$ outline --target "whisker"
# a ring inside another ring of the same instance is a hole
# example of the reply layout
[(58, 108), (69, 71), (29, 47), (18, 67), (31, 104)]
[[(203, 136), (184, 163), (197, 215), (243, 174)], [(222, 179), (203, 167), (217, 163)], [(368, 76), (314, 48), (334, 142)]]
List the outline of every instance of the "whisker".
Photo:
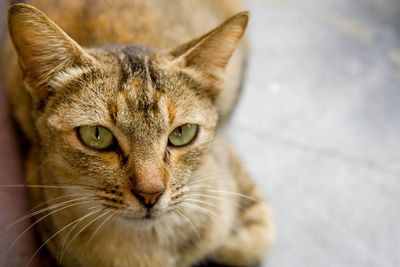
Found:
[(106, 224), (106, 222), (110, 220), (114, 215), (115, 217), (115, 214), (112, 214), (104, 220), (96, 229), (92, 234), (86, 243), (85, 247), (84, 247), (83, 251), (87, 251), (86, 250), (90, 242), (94, 237), (98, 231), (99, 231), (102, 226)]
[[(60, 258), (58, 257), (61, 252), (63, 249), (67, 239), (68, 239), (69, 236), (75, 228), (79, 225), (80, 221), (75, 224), (75, 225), (71, 227), (68, 233), (64, 239), (61, 245), (62, 246), (59, 246), (57, 253), (57, 259)], [(92, 206), (94, 207), (89, 207), (88, 210), (90, 210), (97, 209), (95, 210), (99, 211), (102, 209), (97, 206)], [(58, 263), (60, 263), (59, 261)]]
[(231, 196), (219, 195), (202, 194), (196, 193), (191, 193), (190, 191), (185, 194), (188, 196), (197, 196), (211, 198), (221, 200), (223, 199), (225, 201), (231, 201), (230, 203), (235, 205), (240, 208), (243, 208), (243, 206), (239, 203), (235, 201), (232, 200), (235, 200), (229, 197)]
[(199, 211), (209, 216), (211, 217), (209, 218), (217, 219), (217, 217), (215, 213), (211, 211), (206, 208), (191, 204), (182, 202), (182, 203), (177, 204), (178, 206), (182, 206), (194, 209)]
[(196, 175), (191, 176), (190, 179), (196, 179), (212, 175), (214, 175), (230, 173), (230, 170), (227, 168), (222, 168), (224, 169), (219, 168), (215, 168), (215, 169), (208, 171), (210, 172), (204, 173), (199, 173)]
[(224, 194), (233, 196), (238, 197), (240, 197), (257, 202), (261, 201), (253, 197), (243, 194), (235, 192), (221, 190), (217, 190), (209, 189), (208, 190), (192, 191), (188, 191), (191, 192), (204, 192), (213, 193)]
[[(72, 189), (83, 188), (85, 187), (79, 186), (68, 186), (50, 185), (40, 185), (18, 184), (8, 184), (6, 185), (0, 185), (0, 188), (36, 188), (55, 189)], [(89, 188), (84, 188), (87, 189)]]
[(31, 213), (20, 218), (15, 221), (7, 226), (7, 229), (9, 229), (15, 225), (16, 224), (22, 221), (30, 218), (34, 216), (49, 210), (54, 209), (69, 203), (73, 202), (87, 199), (91, 198), (95, 198), (97, 197), (92, 197), (88, 196), (90, 197), (83, 197), (70, 200), (59, 203), (53, 205), (39, 210)]
[[(62, 253), (60, 258), (59, 260), (60, 265), (61, 263), (63, 258), (69, 247), (72, 243), (79, 235), (80, 234), (88, 227), (93, 223), (99, 219), (107, 214), (108, 214), (112, 211), (106, 211), (106, 212), (98, 216), (93, 220), (91, 221), (78, 231), (70, 240), (65, 247), (65, 248), (63, 251), (61, 248)], [(103, 210), (105, 209), (99, 209), (98, 212)], [(79, 222), (75, 225), (77, 225), (81, 222)]]
[(199, 241), (201, 240), (200, 236), (197, 229), (196, 228), (190, 219), (179, 211), (175, 209), (172, 210), (175, 212), (183, 218), (190, 224), (196, 235)]
[[(65, 244), (67, 239), (75, 228), (76, 228), (79, 223), (79, 222), (77, 223), (71, 227), (66, 236), (63, 240), (61, 244), (61, 246), (59, 246), (57, 252), (57, 257), (56, 255), (58, 265), (60, 265), (59, 256)], [(97, 210), (99, 208), (95, 206), (94, 206)]]
[(75, 203), (68, 205), (56, 210), (49, 213), (40, 218), (33, 223), (19, 235), (7, 249), (0, 259), (0, 264), (4, 260), (6, 256), (9, 252), (20, 239), (23, 235), (31, 229), (37, 224), (41, 221), (53, 214), (62, 210), (75, 206), (82, 204), (93, 202), (95, 201), (93, 200), (90, 200), (82, 202), (78, 203)]
[(202, 200), (197, 199), (185, 198), (187, 197), (183, 198), (186, 200), (184, 201), (190, 201), (192, 202), (201, 203), (210, 207), (216, 208), (217, 209), (221, 211), (222, 213), (223, 211), (220, 207), (213, 205), (212, 204)]
[(204, 188), (215, 189), (215, 186), (213, 186), (206, 184), (194, 184), (196, 185), (187, 186), (190, 188)]
[(33, 212), (38, 209), (38, 208), (47, 204), (50, 202), (65, 198), (67, 198), (77, 196), (92, 196), (88, 194), (77, 193), (77, 194), (62, 195), (62, 196), (57, 197), (49, 199), (43, 202), (42, 203), (35, 206), (29, 211), (32, 212)]
[(44, 246), (49, 242), (56, 236), (63, 231), (69, 227), (74, 224), (81, 219), (84, 218), (88, 217), (97, 212), (99, 211), (92, 211), (92, 212), (72, 222), (65, 226), (54, 234), (43, 243), (36, 251), (29, 260), (25, 267), (27, 267), (29, 266), (33, 259)]
[[(204, 181), (213, 180), (225, 180), (224, 174), (225, 175), (232, 173), (229, 171), (224, 171), (222, 172), (216, 172), (208, 174), (199, 175), (190, 177), (190, 179), (183, 185), (189, 185), (199, 183)], [(220, 175), (223, 177), (214, 178), (217, 176), (218, 176)]]
[(27, 178), (29, 179), (30, 178), (34, 175), (43, 167), (47, 164), (51, 162), (52, 161), (54, 160), (52, 159), (48, 159), (46, 160), (37, 167), (30, 173), (27, 174)]
[(98, 190), (103, 190), (103, 191), (107, 189), (105, 188), (103, 188), (92, 185), (85, 184), (73, 183), (58, 183), (61, 185), (73, 185), (85, 187)]
[(97, 190), (101, 190), (103, 191), (107, 189), (91, 185), (86, 184), (72, 183), (58, 183), (56, 184), (12, 184), (0, 185), (0, 188), (30, 188), (59, 189), (78, 189)]

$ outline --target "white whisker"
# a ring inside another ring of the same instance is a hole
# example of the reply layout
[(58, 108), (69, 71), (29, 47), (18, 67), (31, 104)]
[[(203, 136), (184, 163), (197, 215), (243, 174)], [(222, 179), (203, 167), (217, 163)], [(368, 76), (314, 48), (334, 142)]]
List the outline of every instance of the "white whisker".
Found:
[[(198, 184), (198, 183), (210, 180), (225, 180), (224, 174), (225, 175), (229, 174), (232, 172), (228, 171), (219, 172), (221, 171), (213, 173), (212, 173), (204, 175), (200, 175), (191, 177), (185, 185), (187, 185)], [(216, 179), (216, 176), (220, 176), (222, 177), (217, 177)]]
[(218, 219), (215, 213), (211, 211), (206, 208), (191, 204), (187, 203), (179, 203), (178, 206), (182, 206), (194, 209), (199, 211), (209, 216), (212, 218), (217, 220)]
[[(79, 193), (75, 194), (63, 195), (61, 196), (49, 199), (43, 202), (42, 203), (35, 206), (30, 210), (30, 212), (34, 212), (35, 211), (40, 207), (45, 205), (53, 201), (59, 200), (60, 199), (72, 197), (79, 196), (86, 196), (88, 197), (92, 195), (86, 194)], [(57, 204), (59, 204), (58, 202)]]
[(68, 205), (56, 210), (51, 212), (40, 218), (33, 223), (19, 235), (7, 249), (0, 259), (0, 264), (4, 260), (6, 256), (9, 252), (20, 239), (23, 235), (31, 229), (37, 224), (41, 221), (53, 214), (62, 210), (75, 206), (82, 204), (93, 202), (95, 201), (93, 200), (90, 200), (82, 202), (78, 203), (75, 203)]
[(46, 160), (42, 163), (30, 173), (27, 174), (27, 178), (29, 181), (29, 177), (30, 178), (35, 174), (43, 167), (47, 164), (51, 162), (52, 161), (54, 160), (52, 159), (48, 159)]
[[(72, 226), (62, 242), (61, 246), (59, 246), (57, 253), (57, 259), (60, 257), (58, 257), (63, 249), (66, 242), (66, 241), (75, 228), (78, 226), (81, 221), (77, 222), (74, 226)], [(94, 207), (90, 207), (89, 210), (92, 210), (93, 208), (97, 210), (98, 211), (99, 211), (102, 209), (97, 206), (92, 206)], [(59, 261), (58, 263), (60, 263)]]
[(96, 198), (94, 197), (82, 197), (80, 198), (74, 199), (66, 201), (59, 203), (53, 205), (39, 210), (31, 213), (20, 218), (15, 221), (7, 226), (7, 229), (11, 228), (13, 226), (18, 223), (22, 221), (30, 218), (34, 216), (49, 210), (51, 210), (59, 207), (72, 202), (83, 200), (91, 198)]
[(188, 191), (191, 192), (206, 192), (211, 193), (224, 194), (233, 196), (238, 197), (240, 197), (257, 202), (259, 201), (259, 200), (253, 197), (243, 194), (235, 192), (221, 190), (217, 190), (207, 189), (208, 190), (192, 191)]
[(33, 188), (58, 189), (75, 189), (79, 188), (84, 189), (84, 187), (82, 186), (68, 186), (50, 185), (38, 185), (20, 184), (9, 184), (5, 185), (0, 185), (0, 188)]
[(185, 199), (184, 197), (185, 201), (189, 201), (199, 203), (201, 203), (210, 207), (216, 208), (217, 209), (222, 212), (224, 211), (219, 207), (205, 201), (197, 199), (193, 199), (185, 197)]
[(199, 241), (201, 240), (200, 236), (197, 229), (196, 228), (192, 222), (188, 217), (184, 215), (180, 212), (178, 210), (174, 209), (173, 211), (175, 212), (183, 218), (190, 224), (196, 235)]
[(227, 201), (230, 201), (230, 203), (235, 205), (240, 208), (243, 208), (243, 206), (239, 203), (233, 200), (237, 199), (235, 198), (231, 198), (230, 196), (220, 195), (201, 194), (197, 193), (193, 193), (189, 191), (186, 195), (187, 196), (197, 196), (202, 197), (215, 199)]
[(29, 260), (25, 267), (27, 267), (29, 266), (33, 259), (42, 248), (56, 236), (63, 231), (83, 218), (89, 217), (90, 216), (99, 211), (92, 211), (92, 212), (72, 222), (65, 226), (60, 230), (58, 231), (45, 241), (35, 252)]
[(104, 220), (96, 229), (92, 234), (86, 243), (85, 247), (84, 247), (83, 251), (87, 251), (86, 250), (90, 242), (94, 237), (96, 234), (105, 223), (111, 219), (115, 214), (112, 214)]
[[(79, 222), (77, 223), (71, 227), (61, 244), (62, 245), (58, 247), (57, 254), (57, 261), (58, 265), (60, 265), (59, 256), (65, 244), (67, 239), (75, 228), (78, 226)], [(98, 209), (98, 207), (94, 207), (97, 209)]]
[[(68, 248), (72, 243), (79, 235), (80, 234), (88, 227), (93, 223), (99, 219), (107, 214), (108, 214), (112, 211), (106, 211), (106, 212), (98, 216), (93, 220), (91, 221), (79, 230), (70, 240), (65, 247), (65, 250), (61, 249), (62, 253), (60, 258), (59, 260), (60, 265), (65, 254), (68, 249)], [(103, 210), (101, 209), (99, 209), (98, 212)], [(79, 222), (75, 225), (77, 225), (81, 222)], [(65, 241), (67, 239), (66, 237)]]

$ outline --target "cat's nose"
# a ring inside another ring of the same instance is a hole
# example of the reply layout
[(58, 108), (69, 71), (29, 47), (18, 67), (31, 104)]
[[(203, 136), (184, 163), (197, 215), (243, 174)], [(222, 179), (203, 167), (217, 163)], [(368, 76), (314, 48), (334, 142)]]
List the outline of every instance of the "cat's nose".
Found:
[(165, 187), (161, 180), (158, 176), (150, 176), (146, 177), (138, 177), (133, 181), (131, 192), (143, 205), (149, 209), (153, 207), (156, 203), (159, 198), (163, 193), (165, 191)]
[(156, 203), (160, 196), (164, 191), (163, 189), (155, 192), (135, 192), (133, 189), (132, 192), (136, 197), (144, 206), (148, 208), (152, 208)]
[(162, 175), (160, 175), (161, 172), (157, 166), (151, 162), (138, 162), (140, 163), (133, 164), (132, 167), (130, 179), (132, 183), (131, 191), (133, 194), (143, 205), (149, 209), (155, 205), (157, 201), (164, 192), (165, 190), (164, 180)]
[(160, 192), (152, 193), (153, 194), (143, 193), (139, 193), (139, 194), (143, 199), (144, 205), (149, 208), (153, 206), (157, 201), (159, 197), (163, 192), (161, 190)]

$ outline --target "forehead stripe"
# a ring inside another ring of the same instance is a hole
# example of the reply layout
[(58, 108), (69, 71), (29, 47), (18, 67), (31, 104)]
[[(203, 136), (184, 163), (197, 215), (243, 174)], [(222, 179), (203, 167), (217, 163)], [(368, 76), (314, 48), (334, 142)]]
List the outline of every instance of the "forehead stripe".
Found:
[(118, 63), (119, 64), (121, 73), (119, 81), (120, 84), (119, 85), (120, 90), (122, 91), (126, 88), (124, 86), (129, 78), (129, 76), (133, 74), (132, 73), (130, 67), (130, 61), (128, 56), (123, 53), (119, 53), (118, 55), (116, 54), (114, 54), (116, 59), (117, 59)]
[(150, 93), (151, 93), (155, 92), (152, 81), (150, 74), (149, 67), (149, 60), (148, 56), (145, 56), (144, 63), (145, 63), (146, 79), (149, 90), (150, 88)]

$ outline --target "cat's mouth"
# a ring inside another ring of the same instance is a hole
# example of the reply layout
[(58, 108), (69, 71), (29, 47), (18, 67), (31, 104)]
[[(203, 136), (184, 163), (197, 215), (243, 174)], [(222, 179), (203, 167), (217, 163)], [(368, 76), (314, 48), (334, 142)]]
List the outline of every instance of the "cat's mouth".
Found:
[(157, 216), (152, 214), (148, 212), (143, 216), (135, 216), (125, 215), (122, 217), (128, 220), (135, 221), (153, 221), (157, 220), (162, 216)]

